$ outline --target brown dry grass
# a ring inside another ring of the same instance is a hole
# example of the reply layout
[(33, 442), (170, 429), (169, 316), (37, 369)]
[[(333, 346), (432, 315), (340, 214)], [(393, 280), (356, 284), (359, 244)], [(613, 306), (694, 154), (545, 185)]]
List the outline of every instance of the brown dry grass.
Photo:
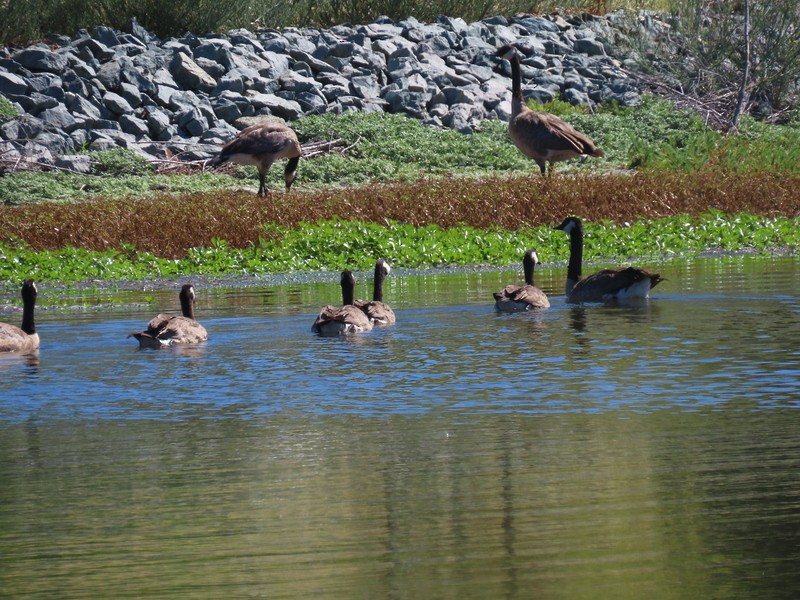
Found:
[(288, 226), (336, 217), (382, 223), (389, 219), (416, 225), (437, 224), (443, 227), (464, 224), (480, 228), (500, 227), (510, 229), (557, 223), (572, 213), (592, 221), (607, 219), (618, 222), (665, 217), (683, 213), (698, 214), (713, 208), (729, 213), (748, 212), (763, 216), (800, 216), (800, 179), (770, 175), (748, 176), (724, 176), (712, 173), (692, 174), (641, 174), (542, 178), (537, 175), (521, 178), (476, 180), (460, 178), (440, 179), (411, 183), (309, 192), (276, 193), (265, 199), (246, 192), (213, 193), (178, 197), (164, 196), (141, 200), (103, 199), (68, 205), (43, 204), (0, 208), (0, 240), (22, 239), (35, 250), (54, 250), (68, 245), (94, 250), (119, 249), (123, 242), (165, 258), (183, 257), (189, 247), (209, 246), (213, 238), (225, 240), (235, 247), (245, 247), (264, 237), (264, 224)]

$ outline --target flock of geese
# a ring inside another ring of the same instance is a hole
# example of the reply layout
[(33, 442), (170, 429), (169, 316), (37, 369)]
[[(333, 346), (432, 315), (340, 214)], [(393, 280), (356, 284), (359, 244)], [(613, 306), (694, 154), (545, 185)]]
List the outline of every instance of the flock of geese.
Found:
[[(589, 138), (555, 115), (533, 111), (525, 105), (521, 87), (521, 58), (513, 45), (504, 45), (494, 55), (510, 62), (512, 82), (511, 115), (509, 126), (510, 137), (521, 153), (535, 161), (543, 175), (553, 171), (554, 163), (582, 155), (602, 157), (604, 152)], [(660, 276), (635, 267), (602, 270), (585, 278), (581, 277), (583, 242), (582, 224), (577, 217), (568, 217), (557, 228), (570, 235), (570, 256), (565, 287), (567, 303), (598, 302), (648, 297), (650, 289), (663, 280)], [(285, 186), (288, 191), (296, 177), (302, 149), (295, 132), (282, 122), (266, 121), (243, 129), (223, 147), (211, 164), (217, 165), (227, 161), (256, 167), (259, 175), (258, 196), (267, 196), (266, 175), (275, 161), (288, 158), (284, 173)], [(375, 265), (373, 298), (369, 302), (354, 299), (355, 277), (350, 270), (341, 273), (342, 306), (324, 306), (311, 328), (315, 333), (327, 336), (354, 333), (394, 324), (397, 318), (390, 306), (383, 302), (383, 283), (390, 270), (389, 264), (381, 258)], [(195, 290), (191, 284), (185, 284), (180, 291), (181, 315), (159, 314), (149, 322), (145, 330), (129, 334), (143, 347), (159, 348), (179, 344), (197, 344), (208, 340), (207, 331), (194, 317)], [(524, 285), (509, 285), (494, 294), (497, 311), (541, 310), (551, 306), (547, 295), (534, 285), (534, 267), (539, 262), (536, 251), (528, 250), (523, 257)], [(23, 314), (21, 327), (0, 322), (0, 352), (34, 352), (40, 347), (34, 321), (34, 309), (38, 290), (33, 280), (28, 278), (22, 285)]]
[[(567, 303), (622, 301), (649, 297), (650, 290), (663, 280), (660, 275), (635, 267), (602, 270), (582, 278), (583, 230), (581, 220), (570, 216), (554, 229), (565, 231), (570, 236), (570, 255), (565, 286)], [(379, 259), (375, 264), (372, 301), (354, 299), (355, 276), (347, 269), (341, 273), (342, 306), (328, 305), (322, 309), (312, 325), (312, 331), (322, 336), (337, 336), (366, 331), (395, 324), (396, 316), (391, 307), (383, 301), (383, 285), (392, 268), (384, 259)], [(131, 333), (142, 348), (157, 348), (206, 342), (208, 338), (207, 330), (196, 320), (194, 315), (195, 291), (191, 284), (184, 284), (179, 294), (182, 315), (160, 313), (150, 321), (144, 331)], [(523, 255), (524, 285), (511, 284), (493, 294), (497, 311), (523, 311), (547, 309), (551, 306), (548, 297), (534, 282), (534, 269), (539, 260), (535, 250), (529, 250)], [(0, 352), (32, 353), (39, 349), (39, 336), (35, 328), (34, 317), (37, 289), (33, 279), (27, 279), (22, 286), (23, 313), (20, 327), (0, 322)]]

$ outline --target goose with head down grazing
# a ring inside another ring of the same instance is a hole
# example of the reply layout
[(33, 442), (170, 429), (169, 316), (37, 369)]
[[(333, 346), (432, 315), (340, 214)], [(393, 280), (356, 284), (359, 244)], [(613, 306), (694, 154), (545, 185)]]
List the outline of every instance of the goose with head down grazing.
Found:
[(493, 294), (496, 301), (495, 308), (499, 311), (508, 312), (550, 308), (550, 303), (546, 294), (540, 289), (534, 285), (534, 266), (539, 263), (538, 254), (533, 250), (528, 250), (523, 257), (523, 265), (525, 281), (525, 285), (519, 285), (509, 284), (502, 290)]
[(571, 125), (551, 113), (532, 111), (525, 103), (522, 93), (520, 59), (518, 51), (512, 45), (504, 45), (494, 55), (510, 62), (512, 75), (511, 115), (508, 128), (511, 139), (522, 154), (535, 161), (541, 170), (542, 175), (546, 175), (546, 163), (549, 163), (549, 169), (552, 174), (554, 163), (582, 155), (601, 157), (605, 155), (589, 137), (579, 132)]
[(366, 314), (372, 324), (377, 327), (395, 324), (396, 318), (394, 311), (389, 305), (383, 302), (383, 286), (385, 278), (390, 273), (391, 268), (387, 261), (383, 259), (379, 259), (376, 263), (374, 272), (373, 293), (372, 301), (356, 301), (356, 305)]
[(22, 285), (21, 294), (23, 302), (23, 309), (22, 322), (20, 327), (5, 323), (0, 323), (0, 352), (12, 352), (29, 353), (38, 350), (40, 343), (39, 336), (34, 325), (34, 311), (37, 295), (37, 289), (33, 279), (26, 279)]
[(194, 305), (196, 298), (195, 290), (191, 284), (184, 284), (179, 294), (182, 311), (182, 315), (159, 314), (150, 321), (145, 331), (132, 333), (127, 337), (133, 337), (139, 341), (140, 347), (159, 348), (183, 344), (197, 344), (207, 341), (208, 335), (206, 330), (194, 317)]
[(324, 336), (334, 336), (372, 330), (373, 326), (366, 314), (354, 304), (355, 277), (351, 271), (346, 270), (341, 273), (340, 283), (342, 291), (343, 306), (326, 305), (321, 311), (312, 326), (312, 331)]
[(212, 167), (227, 161), (239, 164), (254, 166), (258, 169), (259, 183), (258, 196), (266, 196), (269, 191), (266, 184), (266, 176), (274, 162), (281, 159), (288, 159), (284, 173), (285, 185), (287, 192), (295, 180), (302, 149), (295, 132), (285, 124), (277, 121), (268, 121), (246, 127), (223, 146), (218, 156), (211, 163)]
[(583, 230), (581, 220), (575, 217), (568, 217), (556, 229), (564, 231), (570, 235), (570, 255), (565, 286), (567, 301), (571, 303), (588, 302), (621, 301), (648, 298), (651, 289), (663, 280), (660, 275), (651, 273), (638, 267), (632, 267), (613, 269), (604, 269), (582, 279)]

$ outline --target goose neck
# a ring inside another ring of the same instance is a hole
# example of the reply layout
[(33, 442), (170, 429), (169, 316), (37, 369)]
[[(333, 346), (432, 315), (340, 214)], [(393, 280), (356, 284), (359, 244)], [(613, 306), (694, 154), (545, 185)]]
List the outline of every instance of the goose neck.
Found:
[(21, 328), (26, 334), (31, 335), (35, 334), (36, 330), (34, 320), (35, 299), (28, 299), (24, 302)]
[(583, 234), (581, 225), (577, 225), (569, 232), (570, 238), (570, 255), (567, 273), (567, 279), (573, 281), (571, 282), (576, 283), (580, 280), (582, 273)]

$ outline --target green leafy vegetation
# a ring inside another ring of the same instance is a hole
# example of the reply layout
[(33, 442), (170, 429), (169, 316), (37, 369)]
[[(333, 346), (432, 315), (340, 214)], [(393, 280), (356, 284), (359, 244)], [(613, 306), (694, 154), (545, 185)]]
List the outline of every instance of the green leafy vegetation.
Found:
[[(479, 130), (468, 136), (449, 129), (435, 129), (403, 115), (352, 112), (341, 115), (308, 116), (293, 123), (301, 142), (340, 140), (348, 149), (344, 155), (333, 152), (301, 162), (296, 189), (311, 190), (389, 182), (411, 182), (436, 177), (492, 177), (536, 173), (534, 164), (519, 153), (508, 137), (506, 124), (498, 121), (484, 121)], [(595, 140), (607, 154), (603, 159), (578, 159), (558, 164), (557, 173), (603, 173), (615, 169), (631, 169), (694, 172), (709, 170), (725, 173), (778, 173), (789, 177), (800, 174), (800, 118), (796, 118), (787, 125), (770, 125), (744, 116), (738, 135), (726, 136), (706, 127), (697, 114), (677, 107), (665, 100), (646, 95), (641, 106), (629, 108), (608, 106), (591, 115), (552, 103), (540, 108), (562, 112), (563, 117)], [(142, 156), (131, 150), (119, 149), (91, 153), (94, 175), (63, 173), (34, 173), (19, 171), (0, 177), (0, 201), (9, 205), (43, 202), (67, 202), (99, 197), (121, 197), (142, 198), (165, 194), (183, 194), (256, 188), (256, 173), (253, 167), (236, 167), (195, 174), (158, 174)], [(283, 188), (281, 168), (273, 168), (267, 180), (272, 189)]]
[[(548, 225), (514, 231), (498, 228), (478, 229), (464, 225), (444, 228), (437, 225), (415, 226), (394, 222), (383, 224), (338, 220), (302, 224), (297, 228), (271, 227), (257, 243), (245, 248), (234, 248), (221, 239), (206, 247), (191, 248), (183, 259), (164, 259), (127, 245), (118, 250), (100, 252), (68, 247), (53, 251), (34, 251), (21, 242), (0, 244), (0, 280), (15, 283), (29, 276), (55, 284), (92, 280), (131, 280), (178, 276), (188, 273), (205, 276), (247, 275), (256, 276), (268, 273), (371, 268), (377, 255), (395, 265), (410, 268), (461, 265), (515, 265), (526, 248), (534, 247), (549, 264), (566, 262), (569, 250), (566, 236)], [(747, 213), (731, 214), (712, 211), (696, 216), (684, 215), (619, 225), (607, 221), (585, 222), (586, 235), (584, 257), (586, 261), (644, 259), (662, 262), (676, 256), (689, 257), (713, 251), (739, 252), (743, 250), (766, 253), (781, 249), (800, 250), (800, 218), (768, 218)]]
[(4, 96), (0, 93), (0, 120), (15, 117), (17, 113), (10, 101)]

